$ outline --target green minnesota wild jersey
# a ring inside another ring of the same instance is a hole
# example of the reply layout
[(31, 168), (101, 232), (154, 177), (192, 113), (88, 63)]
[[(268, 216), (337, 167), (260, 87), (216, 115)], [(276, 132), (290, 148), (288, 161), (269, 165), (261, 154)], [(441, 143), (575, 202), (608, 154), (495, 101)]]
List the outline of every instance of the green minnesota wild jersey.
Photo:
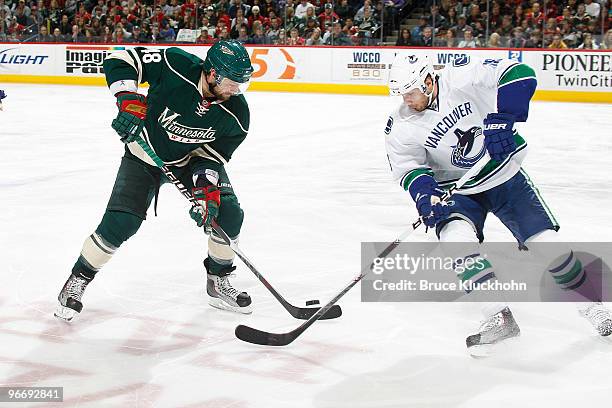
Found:
[[(210, 102), (203, 98), (202, 90), (203, 72), (203, 60), (178, 48), (152, 49), (138, 47), (113, 53), (104, 62), (104, 66), (107, 84), (113, 94), (124, 91), (136, 92), (139, 84), (148, 82), (150, 86), (147, 98), (147, 115), (142, 137), (166, 164), (181, 167), (186, 165), (195, 158), (209, 168), (217, 170), (229, 161), (233, 153), (246, 137), (249, 126), (250, 116), (247, 103), (243, 95), (233, 96), (228, 100), (223, 102), (218, 101)], [(131, 152), (145, 162), (155, 165), (136, 142), (127, 145)]]

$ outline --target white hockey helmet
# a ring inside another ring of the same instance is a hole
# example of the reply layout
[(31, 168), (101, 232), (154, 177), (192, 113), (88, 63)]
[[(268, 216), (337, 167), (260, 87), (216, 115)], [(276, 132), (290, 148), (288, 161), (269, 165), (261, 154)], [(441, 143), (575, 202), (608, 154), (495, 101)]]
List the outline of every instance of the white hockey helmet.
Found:
[(427, 55), (403, 54), (397, 54), (394, 60), (389, 74), (388, 87), (391, 96), (400, 96), (405, 94), (414, 89), (418, 89), (431, 99), (433, 92), (428, 92), (425, 80), (430, 74), (432, 81), (436, 79), (433, 65)]

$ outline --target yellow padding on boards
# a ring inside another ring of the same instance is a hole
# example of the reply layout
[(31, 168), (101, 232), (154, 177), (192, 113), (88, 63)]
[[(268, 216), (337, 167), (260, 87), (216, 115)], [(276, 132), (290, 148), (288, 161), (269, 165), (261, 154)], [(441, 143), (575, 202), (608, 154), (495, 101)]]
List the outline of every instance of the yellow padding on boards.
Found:
[(591, 103), (612, 103), (612, 92), (591, 92), (569, 91), (536, 90), (533, 100), (544, 101), (576, 102)]
[(49, 84), (74, 85), (101, 85), (106, 86), (106, 82), (104, 77), (79, 77), (57, 76), (20, 75), (0, 75), (0, 83), (26, 83)]
[[(374, 95), (389, 95), (386, 85), (338, 84), (302, 83), (294, 82), (267, 82), (253, 81), (250, 86), (249, 91), (294, 92), (338, 94)], [(612, 103), (612, 92), (590, 92), (555, 90), (537, 90), (533, 99), (543, 101), (577, 102), (594, 103)], [(101, 77), (37, 76), (33, 75), (0, 75), (0, 83), (29, 83), (75, 85), (106, 85), (105, 79)]]

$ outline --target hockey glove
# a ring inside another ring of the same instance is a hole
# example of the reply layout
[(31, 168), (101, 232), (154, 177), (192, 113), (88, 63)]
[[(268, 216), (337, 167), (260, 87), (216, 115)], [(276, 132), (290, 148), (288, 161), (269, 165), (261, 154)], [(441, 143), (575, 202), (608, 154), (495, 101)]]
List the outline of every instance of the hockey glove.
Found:
[(450, 211), (446, 203), (440, 200), (444, 193), (444, 190), (440, 188), (438, 184), (434, 178), (427, 174), (419, 175), (410, 185), (409, 191), (416, 204), (417, 209), (425, 225), (429, 228), (435, 227), (438, 223), (448, 218)]
[(134, 92), (122, 92), (117, 95), (117, 105), (119, 112), (117, 116), (113, 121), (111, 125), (114, 130), (118, 133), (123, 143), (129, 143), (135, 141), (140, 134), (144, 126), (144, 121), (146, 117), (147, 109), (145, 96)]
[(196, 187), (192, 189), (192, 193), (199, 205), (191, 208), (190, 213), (191, 218), (197, 223), (198, 227), (204, 227), (205, 234), (209, 234), (213, 231), (211, 225), (213, 220), (218, 214), (220, 203), (220, 190), (214, 185), (210, 185), (206, 187)]
[(513, 131), (514, 117), (512, 114), (500, 113), (489, 113), (484, 121), (484, 144), (492, 159), (500, 162), (507, 158), (509, 154), (513, 152), (516, 148)]

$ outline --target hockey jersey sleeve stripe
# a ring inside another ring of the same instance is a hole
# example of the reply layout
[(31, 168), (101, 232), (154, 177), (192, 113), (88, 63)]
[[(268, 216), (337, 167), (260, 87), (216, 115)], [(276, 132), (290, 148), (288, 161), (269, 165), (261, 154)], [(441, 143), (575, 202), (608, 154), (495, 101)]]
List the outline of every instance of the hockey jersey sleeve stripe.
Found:
[[(113, 53), (109, 55), (106, 59), (106, 61), (114, 60), (114, 59), (122, 61), (128, 64), (133, 70), (135, 75), (132, 77), (127, 77), (122, 79), (131, 79), (136, 80), (140, 78), (139, 72), (137, 67), (132, 57), (128, 55), (127, 51), (122, 50)], [(106, 73), (109, 71), (109, 68), (105, 64), (104, 68)], [(115, 68), (117, 67), (112, 67)]]
[(137, 83), (139, 84), (142, 82), (142, 78), (143, 70), (142, 63), (138, 55), (135, 51), (130, 49), (131, 50), (127, 50), (128, 55), (133, 59), (138, 75), (138, 79)]
[(524, 64), (516, 64), (506, 71), (499, 80), (497, 96), (497, 104), (498, 112), (512, 114), (517, 122), (523, 122), (527, 120), (529, 109), (529, 103), (535, 91), (537, 85), (537, 81), (534, 70), (530, 67)]
[(410, 171), (403, 176), (400, 181), (400, 185), (404, 188), (405, 191), (409, 191), (411, 185), (419, 176), (426, 175), (434, 177), (433, 171), (429, 168), (421, 168), (415, 169)]

